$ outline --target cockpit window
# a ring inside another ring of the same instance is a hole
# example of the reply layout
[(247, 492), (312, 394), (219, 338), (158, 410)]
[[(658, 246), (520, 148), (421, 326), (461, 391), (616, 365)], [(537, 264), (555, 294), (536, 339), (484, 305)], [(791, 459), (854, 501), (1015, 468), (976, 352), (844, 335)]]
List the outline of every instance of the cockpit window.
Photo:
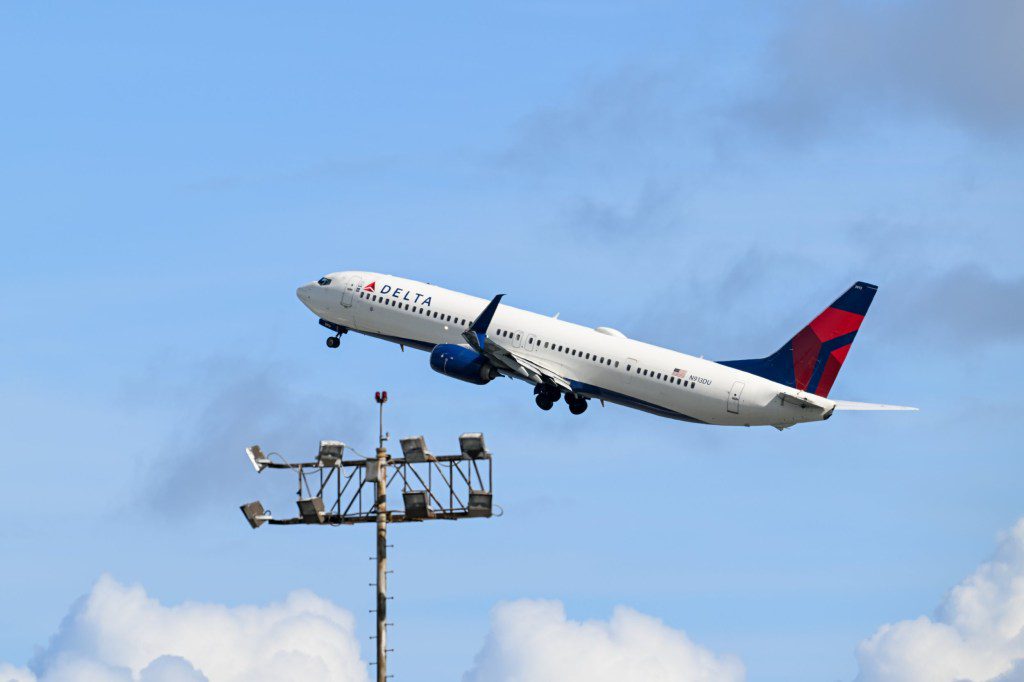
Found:
[(332, 280), (327, 277), (323, 277), (317, 281), (318, 285), (323, 286), (325, 286), (331, 284)]

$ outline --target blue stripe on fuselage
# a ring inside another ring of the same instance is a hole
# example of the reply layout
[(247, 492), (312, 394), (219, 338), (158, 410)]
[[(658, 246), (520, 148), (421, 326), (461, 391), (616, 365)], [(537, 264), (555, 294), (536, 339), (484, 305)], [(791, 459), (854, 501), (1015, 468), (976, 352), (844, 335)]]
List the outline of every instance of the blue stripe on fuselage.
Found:
[(573, 380), (569, 380), (573, 391), (591, 397), (629, 407), (661, 416), (694, 423), (706, 423), (706, 422), (655, 404), (597, 386)]

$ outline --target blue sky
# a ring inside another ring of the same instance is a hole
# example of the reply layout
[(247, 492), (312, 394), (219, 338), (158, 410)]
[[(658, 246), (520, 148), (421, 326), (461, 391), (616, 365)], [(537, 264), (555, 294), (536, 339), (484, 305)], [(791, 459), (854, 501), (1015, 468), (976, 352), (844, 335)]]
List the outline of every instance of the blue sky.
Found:
[[(375, 434), (373, 390), (390, 390), (388, 426), (396, 436), (424, 432), (435, 449), (454, 448), (458, 432), (483, 430), (493, 451), (501, 519), (394, 529), (396, 679), (454, 679), (471, 667), (499, 602), (528, 598), (560, 600), (571, 618), (605, 620), (618, 604), (654, 617), (710, 649), (741, 658), (750, 680), (850, 680), (858, 675), (857, 645), (883, 624), (932, 613), (948, 590), (990, 555), (996, 536), (1021, 516), (1020, 424), (1013, 401), (1024, 329), (1024, 155), (1024, 61), (1021, 11), (1009, 3), (703, 3), (524, 2), (515, 4), (245, 5), (6, 5), (1, 9), (4, 106), (0, 131), (3, 242), (0, 419), (6, 450), (0, 458), (0, 660), (22, 667), (46, 644), (73, 603), (105, 573), (166, 603), (265, 604), (303, 587), (355, 614), (357, 632), (369, 635), (371, 534), (363, 529), (247, 528), (236, 505), (254, 497), (289, 506), (288, 481), (253, 476), (241, 449), (254, 441), (289, 454), (309, 451), (321, 437), (336, 437), (368, 450)], [(391, 272), (484, 296), (505, 291), (507, 303), (713, 358), (753, 357), (772, 351), (857, 278), (877, 283), (880, 292), (835, 387), (837, 398), (920, 405), (918, 414), (852, 414), (786, 431), (689, 426), (618, 408), (540, 413), (523, 383), (467, 386), (430, 372), (425, 355), (350, 334), (337, 352), (293, 293), (296, 285), (344, 268)]]

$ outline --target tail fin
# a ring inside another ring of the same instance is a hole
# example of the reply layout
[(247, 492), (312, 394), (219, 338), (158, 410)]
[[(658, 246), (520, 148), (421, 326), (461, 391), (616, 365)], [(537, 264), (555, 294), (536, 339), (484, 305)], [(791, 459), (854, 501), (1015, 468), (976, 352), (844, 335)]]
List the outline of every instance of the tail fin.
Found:
[(827, 396), (848, 353), (852, 343), (877, 290), (877, 286), (863, 282), (857, 282), (775, 353), (765, 358), (744, 360), (725, 361), (721, 364), (745, 371), (794, 388), (807, 391), (823, 397)]

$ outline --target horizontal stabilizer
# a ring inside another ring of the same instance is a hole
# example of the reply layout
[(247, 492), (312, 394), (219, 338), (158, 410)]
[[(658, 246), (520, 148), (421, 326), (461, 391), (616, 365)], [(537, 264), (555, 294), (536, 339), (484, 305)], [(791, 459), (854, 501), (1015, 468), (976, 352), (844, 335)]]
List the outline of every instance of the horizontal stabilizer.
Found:
[(835, 400), (837, 410), (866, 411), (919, 411), (916, 407), (890, 405), (837, 400)]

